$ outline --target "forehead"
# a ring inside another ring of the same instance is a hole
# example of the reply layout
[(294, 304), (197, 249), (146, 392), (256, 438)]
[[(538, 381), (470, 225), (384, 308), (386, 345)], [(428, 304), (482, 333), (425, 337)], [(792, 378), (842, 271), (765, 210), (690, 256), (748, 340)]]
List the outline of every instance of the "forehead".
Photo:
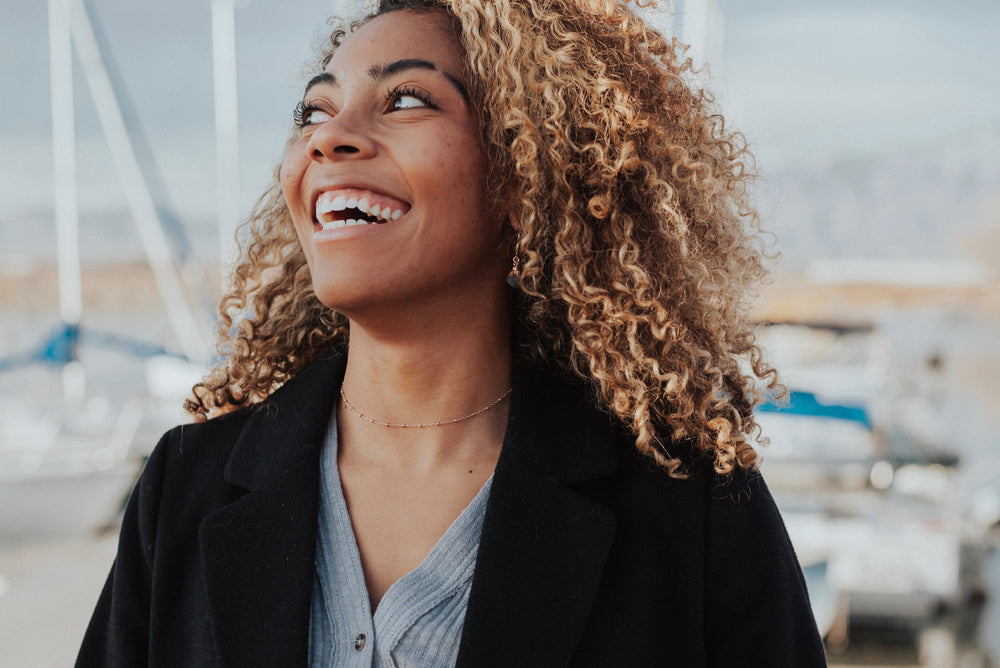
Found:
[(376, 17), (347, 37), (334, 53), (325, 70), (341, 78), (356, 70), (366, 70), (374, 64), (391, 62), (403, 59), (416, 58), (434, 63), (439, 68), (463, 79), (463, 51), (444, 14), (435, 12), (416, 12), (400, 10)]

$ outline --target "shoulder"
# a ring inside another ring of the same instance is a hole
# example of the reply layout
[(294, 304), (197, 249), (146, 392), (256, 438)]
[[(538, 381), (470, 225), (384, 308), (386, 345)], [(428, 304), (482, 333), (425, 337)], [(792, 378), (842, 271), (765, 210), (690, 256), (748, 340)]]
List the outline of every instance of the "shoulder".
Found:
[(573, 483), (610, 473), (604, 482), (612, 487), (627, 487), (633, 494), (679, 501), (703, 502), (709, 499), (729, 499), (738, 504), (753, 498), (755, 490), (762, 484), (759, 472), (736, 469), (731, 474), (719, 475), (714, 471), (709, 457), (694, 455), (686, 444), (678, 443), (668, 446), (667, 455), (683, 461), (684, 478), (671, 477), (668, 472), (636, 449), (634, 436), (626, 424), (603, 405), (596, 389), (583, 378), (555, 364), (524, 357), (515, 359), (510, 419), (530, 435), (544, 466), (557, 478)]
[(164, 522), (171, 526), (189, 521), (230, 500), (235, 492), (225, 480), (226, 468), (252, 411), (242, 410), (202, 422), (179, 425), (164, 433), (150, 454), (131, 494), (130, 501), (141, 525), (159, 525)]
[(738, 575), (733, 566), (738, 563), (753, 570), (758, 567), (773, 571), (773, 577), (801, 578), (798, 564), (778, 508), (761, 473), (756, 470), (737, 469), (723, 476), (715, 472), (711, 461), (697, 458), (688, 462), (686, 478), (675, 478), (637, 451), (628, 435), (620, 431), (617, 441), (618, 466), (611, 476), (586, 488), (584, 493), (611, 510), (615, 517), (620, 535), (626, 542), (644, 546), (670, 560), (680, 560), (705, 573), (708, 579), (720, 583)]
[(231, 450), (231, 443), (235, 442), (255, 411), (260, 410), (260, 403), (214, 417), (202, 422), (194, 422), (177, 425), (165, 433), (162, 440), (169, 443), (168, 447), (179, 456), (193, 455), (204, 446), (210, 444)]
[[(627, 439), (619, 439), (619, 468), (609, 486), (615, 488), (614, 509), (621, 543), (626, 546), (633, 562), (656, 563), (675, 580), (666, 585), (675, 597), (689, 596), (689, 603), (703, 615), (709, 665), (825, 666), (822, 646), (813, 618), (803, 575), (778, 508), (759, 470), (737, 469), (726, 475), (717, 474), (708, 460), (689, 462), (687, 479), (675, 479), (630, 447)], [(759, 663), (748, 658), (760, 657)]]
[(700, 507), (706, 514), (713, 513), (719, 519), (728, 516), (735, 518), (742, 513), (751, 512), (778, 517), (774, 502), (759, 470), (736, 468), (725, 474), (716, 473), (711, 458), (684, 453), (681, 446), (669, 451), (669, 455), (679, 457), (684, 463), (681, 470), (684, 477), (675, 477), (637, 450), (632, 437), (623, 426), (615, 425), (618, 464), (617, 484), (629, 487), (645, 500), (657, 506), (681, 504), (686, 507)]
[(173, 475), (196, 474), (200, 472), (219, 471), (223, 470), (250, 417), (254, 410), (254, 406), (213, 418), (203, 422), (182, 424), (174, 427), (164, 434), (153, 450), (145, 468), (160, 466), (164, 468), (164, 474)]

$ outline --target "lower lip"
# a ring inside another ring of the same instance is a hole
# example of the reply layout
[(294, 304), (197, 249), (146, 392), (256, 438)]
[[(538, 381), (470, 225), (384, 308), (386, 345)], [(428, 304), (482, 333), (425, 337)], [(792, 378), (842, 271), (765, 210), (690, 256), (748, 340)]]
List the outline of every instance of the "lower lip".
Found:
[(354, 225), (330, 229), (314, 228), (313, 241), (318, 243), (345, 240), (366, 236), (383, 230), (394, 225), (392, 223)]

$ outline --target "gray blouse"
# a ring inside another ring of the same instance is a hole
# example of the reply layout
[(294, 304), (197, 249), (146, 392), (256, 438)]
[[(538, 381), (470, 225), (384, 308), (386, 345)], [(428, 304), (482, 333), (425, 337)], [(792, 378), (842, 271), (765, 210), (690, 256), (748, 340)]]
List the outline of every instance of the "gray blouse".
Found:
[(335, 415), (330, 422), (321, 458), (320, 500), (315, 579), (312, 598), (309, 643), (310, 666), (314, 668), (335, 666), (420, 667), (455, 666), (464, 621), (484, 514), (492, 480), (492, 476), (434, 546), (421, 564), (390, 587), (372, 615), (358, 548), (342, 490), (337, 462), (337, 432)]

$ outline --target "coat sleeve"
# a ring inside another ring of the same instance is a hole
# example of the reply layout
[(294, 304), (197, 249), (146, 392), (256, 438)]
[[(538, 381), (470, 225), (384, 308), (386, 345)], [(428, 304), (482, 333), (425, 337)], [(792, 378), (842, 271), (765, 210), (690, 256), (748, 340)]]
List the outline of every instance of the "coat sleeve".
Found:
[(76, 667), (136, 667), (148, 665), (151, 587), (151, 577), (159, 503), (169, 433), (163, 437), (148, 459), (127, 503), (119, 538), (117, 554), (84, 637), (76, 662)]
[(809, 668), (826, 666), (825, 654), (811, 609), (802, 571), (773, 498), (759, 473), (742, 471), (734, 474), (728, 482), (710, 485), (705, 574), (705, 631), (707, 664), (714, 667), (755, 666)]

